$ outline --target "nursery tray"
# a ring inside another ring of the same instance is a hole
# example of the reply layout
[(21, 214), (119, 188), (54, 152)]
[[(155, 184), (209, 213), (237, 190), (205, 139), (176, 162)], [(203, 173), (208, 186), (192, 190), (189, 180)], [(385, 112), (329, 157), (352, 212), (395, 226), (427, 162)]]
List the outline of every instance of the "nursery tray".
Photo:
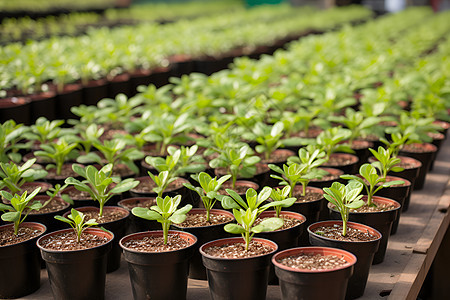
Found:
[[(440, 246), (449, 225), (450, 217), (448, 210), (450, 202), (450, 142), (448, 138), (442, 146), (435, 163), (433, 171), (429, 172), (423, 189), (413, 192), (410, 205), (407, 212), (402, 213), (397, 233), (390, 237), (387, 252), (383, 263), (372, 266), (363, 299), (416, 299), (426, 276)], [(106, 290), (106, 299), (133, 299), (126, 262), (122, 260), (121, 267), (116, 271), (107, 275)], [(187, 295), (187, 300), (210, 299), (207, 282), (200, 280), (189, 280)], [(41, 272), (41, 287), (37, 292), (21, 299), (51, 299), (52, 295), (46, 271), (44, 268)], [(281, 299), (281, 294), (279, 286), (269, 286), (267, 293), (267, 299)]]

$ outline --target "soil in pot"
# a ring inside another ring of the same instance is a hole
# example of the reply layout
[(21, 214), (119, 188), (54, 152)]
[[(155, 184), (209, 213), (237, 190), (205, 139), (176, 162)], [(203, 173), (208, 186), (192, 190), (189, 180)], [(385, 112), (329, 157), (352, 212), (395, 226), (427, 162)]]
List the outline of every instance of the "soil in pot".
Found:
[(119, 206), (129, 211), (131, 215), (127, 219), (127, 225), (126, 234), (135, 233), (143, 231), (156, 230), (161, 230), (161, 224), (154, 220), (147, 220), (136, 216), (131, 213), (131, 210), (135, 207), (144, 207), (149, 208), (154, 205), (156, 205), (156, 197), (135, 197), (131, 198), (124, 199), (118, 202)]
[[(357, 260), (353, 254), (347, 251), (340, 249), (324, 247), (305, 247), (301, 248), (295, 248), (282, 251), (274, 255), (272, 259), (278, 279), (279, 277), (282, 299), (296, 300), (305, 299), (315, 299), (320, 300), (337, 299), (344, 300), (349, 279), (353, 272), (353, 267)], [(323, 288), (326, 283), (327, 289)]]
[(193, 253), (193, 247), (197, 242), (197, 238), (193, 235), (187, 232), (169, 231), (167, 244), (164, 246), (163, 231), (149, 231), (128, 235), (121, 239), (120, 244), (124, 251), (124, 258), (127, 261), (134, 299), (179, 299), (181, 300), (186, 298), (189, 267), (189, 261)]
[(277, 251), (277, 243), (264, 239), (254, 237), (249, 245), (249, 250), (246, 252), (244, 242), (242, 238), (226, 238), (208, 242), (200, 247), (200, 252), (202, 255), (203, 263), (207, 270), (208, 283), (211, 297), (213, 300), (226, 299), (265, 299), (267, 290), (270, 261), (272, 255)]
[(60, 184), (61, 186), (65, 184), (64, 182), (66, 178), (70, 177), (79, 178), (79, 175), (72, 170), (72, 164), (70, 163), (65, 163), (62, 168), (61, 173), (62, 174), (57, 174), (56, 172), (56, 168), (47, 169), (48, 173), (46, 177), (43, 178), (43, 180), (55, 186), (56, 184)]
[(205, 280), (207, 279), (206, 274), (206, 270), (202, 262), (202, 258), (199, 251), (199, 247), (205, 243), (214, 240), (229, 237), (231, 235), (224, 230), (224, 226), (234, 220), (233, 214), (226, 210), (212, 209), (210, 212), (210, 220), (207, 222), (206, 215), (206, 210), (201, 208), (194, 208), (188, 213), (185, 221), (180, 224), (174, 224), (173, 227), (177, 230), (189, 232), (197, 237), (198, 241), (194, 249), (194, 253), (192, 259), (190, 260), (189, 273), (189, 278)]
[[(137, 186), (129, 191), (131, 197), (155, 197), (158, 195), (152, 190), (157, 186), (149, 176), (144, 176), (142, 177), (134, 178), (140, 182)], [(168, 185), (168, 187), (165, 191), (162, 196), (169, 196), (173, 197), (177, 195), (182, 195), (182, 202), (180, 205), (190, 204), (194, 205), (196, 203), (190, 203), (194, 200), (187, 195), (191, 194), (187, 192), (187, 188), (184, 187), (183, 183), (188, 183), (187, 179), (179, 178)]]
[[(63, 215), (69, 208), (70, 204), (65, 201), (59, 197), (55, 197), (44, 207), (38, 211), (34, 210), (30, 211), (27, 217), (27, 221), (40, 223), (44, 224), (47, 228), (47, 232), (51, 232), (62, 229), (66, 227), (63, 222), (57, 221), (53, 216), (59, 215)], [(49, 196), (41, 195), (37, 195), (32, 201), (38, 201), (43, 204), (51, 198)]]
[(357, 257), (357, 261), (354, 267), (354, 272), (349, 281), (346, 294), (346, 299), (354, 299), (363, 296), (369, 273), (373, 260), (374, 255), (378, 248), (381, 235), (378, 231), (366, 225), (350, 222), (347, 223), (347, 235), (342, 237), (342, 221), (323, 221), (312, 224), (308, 228), (308, 232), (311, 244), (314, 246), (321, 246), (337, 248), (346, 250), (352, 253)]
[(36, 240), (46, 231), (46, 227), (42, 224), (30, 222), (25, 222), (20, 225), (19, 229), (18, 236), (14, 236), (14, 229), (13, 224), (9, 224), (0, 226), (0, 298), (4, 299), (11, 298), (18, 298), (32, 293), (39, 289), (40, 285), (40, 276), (41, 262), (38, 248), (36, 246)]
[(330, 159), (321, 166), (325, 167), (329, 167), (336, 168), (341, 170), (346, 174), (354, 174), (358, 172), (358, 167), (359, 159), (356, 155), (345, 153), (335, 153), (331, 154)]
[(114, 237), (112, 233), (100, 229), (92, 228), (88, 228), (83, 231), (79, 244), (77, 240), (74, 229), (65, 229), (48, 234), (40, 238), (37, 243), (47, 267), (48, 276), (53, 295), (55, 299), (69, 300), (76, 299), (104, 299), (107, 261), (106, 256), (112, 247), (111, 243)]
[[(101, 226), (113, 233), (115, 238), (112, 242), (112, 247), (111, 251), (107, 255), (107, 274), (116, 270), (120, 267), (121, 254), (121, 250), (119, 244), (119, 240), (125, 235), (126, 231), (126, 220), (130, 215), (129, 211), (120, 207), (112, 206), (104, 206), (103, 211), (102, 217), (99, 217), (99, 207), (81, 207), (76, 209), (85, 214), (85, 220), (94, 219)], [(71, 212), (67, 212), (64, 216), (66, 217)]]
[(293, 193), (293, 197), (297, 198), (297, 200), (288, 210), (302, 214), (306, 219), (305, 223), (303, 227), (303, 232), (300, 236), (298, 242), (298, 246), (305, 246), (309, 245), (309, 239), (306, 230), (308, 226), (318, 221), (320, 216), (321, 211), (325, 210), (326, 206), (326, 201), (323, 195), (323, 190), (318, 188), (311, 187), (307, 187), (305, 196), (302, 196), (302, 186), (296, 186)]

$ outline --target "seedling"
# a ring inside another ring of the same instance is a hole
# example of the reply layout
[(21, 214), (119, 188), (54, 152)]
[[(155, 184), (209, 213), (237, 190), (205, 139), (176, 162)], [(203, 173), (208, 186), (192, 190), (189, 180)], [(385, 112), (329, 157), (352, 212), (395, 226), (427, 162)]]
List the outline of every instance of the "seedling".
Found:
[(19, 152), (19, 150), (28, 148), (30, 143), (23, 143), (19, 142), (23, 139), (24, 134), (30, 129), (22, 124), (16, 124), (14, 120), (8, 120), (0, 125), (0, 161), (6, 163), (12, 160), (17, 163), (21, 161), (22, 156)]
[(163, 194), (169, 185), (171, 183), (177, 179), (177, 177), (172, 177), (169, 175), (169, 171), (163, 171), (158, 174), (159, 175), (154, 175), (150, 172), (148, 172), (148, 173), (151, 178), (155, 183), (158, 186), (152, 189), (156, 194), (157, 192), (158, 197), (162, 197)]
[(350, 175), (341, 175), (340, 177), (344, 179), (357, 181), (364, 185), (368, 196), (367, 201), (367, 206), (372, 207), (376, 207), (376, 204), (372, 200), (375, 193), (381, 189), (395, 185), (402, 184), (405, 182), (401, 180), (390, 181), (386, 182), (386, 178), (378, 175), (376, 169), (373, 165), (366, 163), (361, 166), (359, 172), (360, 176)]
[(41, 150), (35, 152), (35, 156), (44, 157), (52, 162), (46, 166), (46, 169), (56, 169), (56, 174), (61, 175), (63, 165), (67, 161), (74, 155), (74, 151), (78, 144), (76, 142), (70, 143), (65, 138), (61, 138), (54, 142), (50, 142), (46, 144), (41, 144), (40, 146)]
[(282, 145), (281, 139), (283, 135), (284, 126), (282, 122), (278, 122), (271, 126), (264, 124), (266, 123), (259, 122), (254, 126), (253, 131), (254, 136), (255, 134), (255, 139), (259, 144), (255, 148), (258, 153), (263, 153), (266, 160), (269, 160), (272, 153)]
[(225, 231), (234, 234), (241, 234), (245, 242), (245, 250), (248, 251), (250, 243), (255, 233), (274, 231), (283, 226), (283, 219), (275, 217), (265, 219), (256, 226), (254, 224), (258, 216), (264, 211), (272, 207), (286, 205), (292, 200), (286, 199), (281, 201), (271, 202), (261, 205), (270, 197), (272, 190), (270, 187), (264, 187), (259, 194), (254, 189), (250, 188), (246, 191), (246, 202), (234, 191), (230, 189), (225, 190), (231, 196), (224, 196), (221, 201), (224, 208), (233, 210), (233, 214), (238, 224), (228, 224), (224, 226)]
[[(30, 194), (28, 196), (26, 191), (20, 195), (15, 193), (13, 197), (13, 195), (5, 191), (0, 191), (3, 198), (11, 202), (11, 206), (0, 202), (0, 210), (8, 212), (1, 215), (2, 221), (10, 222), (14, 222), (14, 233), (17, 237), (20, 224), (21, 224), (32, 210), (38, 210), (43, 206), (39, 201), (35, 201), (30, 205), (30, 201), (37, 195), (41, 188), (39, 187)], [(28, 211), (24, 214), (22, 213), (26, 210)]]
[(132, 211), (133, 215), (144, 219), (151, 220), (155, 220), (162, 224), (163, 234), (164, 240), (164, 244), (167, 244), (168, 240), (168, 233), (171, 223), (179, 224), (185, 221), (187, 213), (192, 209), (192, 205), (188, 204), (178, 210), (178, 207), (181, 201), (181, 195), (176, 195), (178, 196), (172, 197), (166, 196), (165, 198), (157, 197), (156, 199), (157, 205), (152, 206), (150, 209), (146, 208), (138, 207), (133, 208)]
[(324, 192), (325, 192), (324, 196), (328, 201), (334, 205), (339, 212), (341, 216), (343, 223), (343, 228), (342, 235), (345, 236), (347, 235), (347, 224), (349, 217), (350, 209), (358, 209), (366, 203), (361, 199), (364, 196), (360, 194), (363, 188), (363, 183), (356, 181), (351, 181), (345, 185), (338, 182), (334, 182), (330, 188), (323, 188)]
[(292, 206), (295, 202), (298, 199), (291, 197), (290, 199), (289, 196), (290, 190), (290, 186), (285, 186), (283, 189), (275, 188), (272, 191), (270, 197), (271, 198), (273, 202), (280, 204), (276, 206), (275, 207), (276, 217), (280, 218), (281, 210), (282, 208), (286, 208)]
[(386, 149), (380, 146), (376, 152), (374, 149), (370, 148), (369, 149), (374, 156), (374, 157), (378, 160), (372, 163), (372, 164), (378, 171), (381, 175), (382, 178), (386, 178), (388, 173), (391, 171), (394, 172), (400, 172), (404, 170), (402, 167), (396, 166), (397, 164), (401, 162), (401, 159), (392, 156), (392, 152), (391, 154), (392, 149)]
[(54, 198), (58, 196), (66, 202), (72, 205), (74, 204), (72, 199), (66, 194), (61, 194), (61, 193), (68, 185), (66, 184), (62, 186), (60, 184), (56, 184), (55, 187), (51, 187), (46, 193), (49, 198), (44, 204), (43, 202), (42, 208), (46, 207)]
[(98, 225), (98, 223), (94, 220), (96, 219), (90, 219), (85, 222), (84, 220), (85, 218), (85, 214), (76, 210), (72, 207), (71, 212), (68, 216), (68, 218), (66, 218), (62, 216), (55, 216), (54, 218), (60, 221), (64, 222), (68, 224), (74, 229), (77, 236), (77, 242), (80, 243), (81, 237), (82, 234), (85, 229), (89, 227)]
[(31, 182), (42, 178), (47, 175), (47, 171), (40, 169), (33, 169), (32, 167), (36, 160), (37, 159), (33, 158), (24, 163), (21, 167), (12, 162), (8, 163), (4, 163), (0, 162), (0, 189), (6, 187), (14, 194), (20, 192), (22, 187), (25, 182)]
[(99, 170), (91, 165), (84, 167), (73, 163), (72, 167), (73, 171), (83, 178), (83, 181), (70, 177), (65, 180), (65, 184), (72, 185), (78, 190), (84, 192), (88, 192), (93, 200), (98, 202), (100, 207), (99, 213), (99, 217), (103, 217), (103, 208), (107, 201), (115, 194), (119, 194), (127, 191), (135, 187), (139, 184), (139, 181), (129, 178), (122, 181), (118, 178), (111, 177), (112, 171), (112, 164), (108, 164)]
[(210, 211), (214, 206), (217, 200), (218, 193), (217, 192), (221, 187), (224, 182), (231, 178), (231, 175), (225, 175), (217, 179), (217, 177), (212, 178), (210, 175), (204, 172), (202, 172), (198, 175), (197, 180), (201, 187), (195, 187), (188, 183), (184, 183), (184, 186), (198, 193), (201, 199), (206, 210), (206, 217), (208, 222), (210, 219)]

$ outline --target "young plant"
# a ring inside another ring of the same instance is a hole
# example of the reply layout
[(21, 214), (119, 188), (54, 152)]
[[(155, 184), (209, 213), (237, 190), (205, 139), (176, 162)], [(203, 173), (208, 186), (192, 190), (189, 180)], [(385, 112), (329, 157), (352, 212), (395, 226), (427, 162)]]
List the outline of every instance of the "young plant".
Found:
[(380, 146), (376, 152), (373, 148), (369, 148), (370, 151), (377, 160), (371, 164), (377, 169), (380, 174), (382, 178), (386, 178), (388, 173), (391, 171), (394, 172), (400, 172), (404, 170), (403, 167), (395, 166), (401, 162), (401, 159), (393, 156), (390, 148), (386, 149)]
[(52, 162), (46, 166), (46, 169), (56, 169), (56, 174), (61, 175), (63, 165), (67, 161), (75, 154), (75, 148), (79, 145), (75, 142), (69, 143), (65, 138), (61, 138), (56, 141), (45, 144), (40, 145), (41, 150), (35, 152), (35, 155), (39, 157), (43, 157)]
[(135, 187), (139, 184), (139, 181), (129, 178), (122, 181), (118, 178), (114, 178), (111, 176), (112, 172), (112, 164), (107, 164), (99, 170), (91, 165), (84, 167), (73, 163), (72, 167), (73, 171), (83, 178), (83, 181), (70, 177), (65, 180), (65, 184), (72, 185), (78, 190), (84, 192), (88, 192), (93, 200), (98, 202), (100, 207), (99, 213), (99, 217), (103, 217), (103, 208), (107, 201), (115, 194), (119, 194), (127, 191)]
[(255, 139), (258, 144), (255, 148), (258, 153), (264, 153), (265, 160), (269, 160), (272, 153), (282, 145), (281, 139), (283, 135), (284, 126), (283, 122), (278, 122), (271, 126), (264, 124), (266, 123), (258, 122), (253, 128), (253, 134), (255, 135)]
[(144, 219), (151, 220), (155, 220), (162, 224), (163, 234), (164, 240), (164, 244), (167, 244), (168, 240), (168, 233), (171, 223), (179, 224), (185, 221), (187, 213), (192, 209), (192, 205), (188, 204), (178, 210), (178, 207), (181, 201), (181, 195), (176, 195), (178, 196), (172, 197), (166, 196), (165, 198), (157, 197), (156, 201), (157, 205), (152, 206), (150, 209), (146, 208), (138, 207), (133, 208), (132, 211), (133, 215)]
[(353, 180), (358, 182), (362, 184), (365, 188), (368, 196), (367, 201), (367, 206), (372, 207), (376, 207), (376, 205), (373, 201), (373, 197), (376, 192), (383, 188), (389, 187), (395, 185), (402, 184), (405, 182), (401, 180), (390, 181), (386, 182), (386, 178), (378, 175), (376, 169), (373, 165), (366, 163), (361, 166), (359, 172), (360, 176), (350, 175), (341, 175), (340, 177), (347, 180)]
[(103, 166), (107, 164), (112, 164), (113, 167), (120, 163), (124, 164), (135, 173), (139, 173), (139, 170), (134, 161), (143, 158), (143, 153), (135, 148), (126, 148), (126, 144), (124, 140), (120, 139), (114, 139), (112, 140), (105, 140), (103, 143), (99, 141), (94, 141), (93, 146), (99, 150), (103, 154), (104, 158), (103, 160), (96, 152), (91, 152), (85, 155), (83, 155), (77, 158), (77, 162), (82, 163), (97, 163)]
[(334, 182), (330, 188), (323, 188), (324, 192), (324, 196), (328, 201), (334, 205), (339, 212), (341, 216), (343, 223), (342, 235), (345, 236), (347, 235), (347, 224), (349, 217), (350, 209), (357, 209), (365, 204), (361, 198), (364, 196), (360, 194), (363, 188), (363, 184), (357, 181), (351, 181), (345, 185), (338, 182)]
[(75, 204), (74, 203), (72, 199), (70, 198), (68, 194), (64, 194), (60, 193), (69, 185), (66, 184), (62, 186), (59, 184), (57, 184), (53, 187), (49, 188), (49, 190), (45, 192), (49, 198), (44, 204), (43, 202), (42, 208), (46, 207), (54, 198), (58, 196), (63, 200), (71, 205)]
[(6, 187), (14, 194), (20, 192), (22, 185), (26, 182), (31, 182), (42, 178), (47, 175), (47, 171), (40, 169), (33, 169), (32, 167), (36, 160), (37, 159), (33, 158), (25, 162), (22, 166), (17, 166), (14, 162), (6, 163), (0, 162), (0, 189)]
[(289, 193), (289, 197), (292, 197), (294, 189), (297, 183), (302, 181), (302, 177), (306, 175), (307, 165), (301, 165), (296, 163), (292, 163), (289, 165), (284, 164), (282, 170), (279, 166), (272, 164), (268, 165), (271, 170), (280, 174), (281, 175), (275, 175), (273, 174), (269, 175), (273, 178), (280, 180), (280, 185), (290, 186)]
[(163, 194), (169, 185), (171, 183), (177, 179), (179, 177), (176, 177), (170, 176), (169, 171), (163, 171), (158, 174), (159, 175), (154, 175), (150, 172), (148, 172), (149, 175), (154, 182), (157, 186), (158, 187), (153, 188), (153, 192), (157, 193), (158, 197), (162, 197)]
[(104, 128), (100, 127), (100, 128), (94, 123), (91, 124), (85, 128), (80, 126), (78, 130), (79, 139), (77, 140), (79, 145), (80, 150), (87, 154), (91, 152), (92, 147), (94, 143), (98, 143), (99, 139), (103, 134), (104, 132)]
[(264, 211), (272, 207), (286, 205), (292, 200), (287, 199), (280, 201), (267, 203), (262, 205), (270, 196), (272, 191), (271, 187), (264, 187), (259, 194), (254, 189), (250, 188), (246, 191), (245, 201), (234, 191), (230, 189), (225, 190), (231, 196), (224, 196), (221, 201), (224, 208), (233, 210), (233, 214), (238, 224), (228, 224), (224, 226), (225, 231), (234, 234), (241, 234), (245, 242), (245, 250), (248, 251), (250, 243), (255, 233), (258, 233), (276, 230), (283, 226), (283, 219), (275, 217), (265, 219), (257, 225), (253, 226), (258, 216)]
[(6, 163), (13, 161), (17, 163), (21, 161), (22, 157), (18, 150), (29, 148), (29, 143), (23, 143), (19, 142), (23, 139), (25, 133), (30, 129), (22, 124), (16, 124), (14, 120), (9, 120), (0, 124), (0, 161)]
[(350, 153), (354, 152), (348, 144), (342, 144), (341, 142), (345, 141), (349, 139), (351, 135), (351, 131), (349, 129), (345, 129), (340, 127), (332, 127), (320, 133), (317, 137), (315, 141), (315, 146), (326, 153), (325, 159), (328, 161), (332, 153), (340, 151)]
[[(30, 204), (30, 202), (37, 194), (41, 188), (39, 187), (30, 194), (28, 196), (26, 191), (20, 195), (15, 193), (13, 197), (13, 195), (5, 191), (0, 191), (3, 198), (11, 202), (11, 206), (0, 202), (0, 210), (8, 212), (1, 215), (2, 221), (10, 222), (14, 222), (14, 233), (17, 237), (20, 224), (24, 221), (28, 214), (33, 210), (38, 210), (43, 206), (39, 201), (35, 201)], [(26, 209), (28, 211), (24, 214), (23, 214)]]
[(232, 179), (232, 187), (234, 190), (238, 176), (245, 178), (250, 178), (255, 174), (256, 170), (256, 165), (261, 159), (257, 156), (252, 155), (253, 152), (249, 146), (246, 143), (243, 147), (237, 148), (232, 146), (224, 148), (220, 153), (219, 157), (215, 158), (210, 161), (210, 167), (215, 168), (221, 167), (226, 168), (228, 174), (230, 174)]
[(96, 219), (90, 219), (86, 221), (85, 220), (85, 214), (76, 210), (72, 208), (70, 213), (67, 218), (60, 216), (55, 216), (54, 218), (58, 220), (66, 223), (70, 225), (75, 231), (77, 238), (77, 242), (80, 243), (81, 237), (82, 234), (85, 229), (91, 226), (95, 226), (99, 224), (94, 220)]
[(208, 222), (210, 219), (210, 211), (214, 206), (217, 200), (218, 193), (217, 192), (221, 187), (224, 182), (231, 178), (231, 175), (225, 175), (217, 179), (217, 177), (212, 178), (210, 175), (204, 172), (202, 172), (198, 175), (197, 180), (201, 187), (195, 187), (188, 183), (184, 183), (183, 185), (191, 190), (197, 192), (201, 199), (206, 210), (206, 217)]
[(283, 189), (275, 188), (272, 191), (270, 197), (271, 198), (273, 202), (277, 203), (277, 204), (274, 208), (276, 213), (276, 217), (280, 218), (281, 210), (283, 207), (285, 208), (289, 207), (293, 205), (297, 199), (293, 197), (289, 198), (290, 190), (290, 186), (285, 186)]
[(51, 121), (43, 117), (41, 117), (36, 120), (35, 124), (30, 126), (30, 131), (25, 134), (25, 137), (30, 140), (39, 142), (41, 144), (45, 144), (51, 142), (60, 137), (66, 134), (74, 132), (72, 131), (74, 130), (60, 127), (64, 124), (64, 120), (55, 120)]

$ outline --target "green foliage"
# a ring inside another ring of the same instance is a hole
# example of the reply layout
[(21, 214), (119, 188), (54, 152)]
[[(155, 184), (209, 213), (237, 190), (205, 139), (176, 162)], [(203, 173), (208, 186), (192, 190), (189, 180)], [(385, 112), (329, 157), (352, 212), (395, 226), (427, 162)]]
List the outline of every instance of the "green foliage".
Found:
[(10, 160), (17, 163), (21, 160), (22, 157), (18, 150), (29, 148), (27, 143), (21, 143), (22, 138), (23, 140), (24, 135), (29, 129), (22, 124), (18, 124), (13, 120), (8, 120), (0, 125), (0, 162), (8, 163)]
[(256, 219), (262, 212), (272, 207), (287, 205), (293, 200), (289, 199), (286, 199), (279, 201), (270, 202), (263, 204), (271, 195), (272, 191), (271, 187), (264, 187), (258, 194), (254, 189), (250, 188), (246, 191), (245, 201), (234, 191), (230, 189), (225, 190), (230, 196), (223, 197), (221, 201), (224, 208), (233, 210), (233, 214), (238, 224), (228, 224), (224, 226), (225, 231), (234, 234), (241, 234), (245, 242), (245, 249), (248, 250), (249, 245), (254, 234), (264, 232), (276, 230), (283, 226), (283, 219), (275, 217), (264, 219), (262, 222), (255, 226), (254, 225)]
[(84, 230), (89, 227), (98, 225), (98, 224), (95, 219), (90, 219), (86, 221), (85, 220), (85, 214), (76, 210), (72, 208), (70, 213), (67, 218), (60, 216), (55, 216), (54, 218), (60, 221), (64, 222), (68, 224), (74, 229), (77, 236), (77, 241), (79, 244), (81, 237), (81, 236)]
[(282, 145), (281, 139), (283, 135), (283, 131), (284, 127), (283, 122), (278, 122), (271, 126), (265, 124), (261, 122), (257, 122), (253, 128), (253, 132), (256, 141), (259, 145), (256, 146), (256, 151), (259, 153), (263, 153), (266, 160), (269, 160), (272, 153)]
[(376, 152), (373, 148), (369, 148), (370, 151), (377, 160), (371, 164), (377, 169), (381, 176), (381, 177), (386, 178), (388, 173), (391, 171), (394, 172), (400, 172), (404, 170), (403, 167), (395, 166), (401, 162), (401, 159), (393, 156), (390, 148), (386, 149), (380, 146)]
[(192, 209), (192, 205), (188, 204), (178, 210), (178, 207), (181, 202), (181, 195), (176, 195), (178, 196), (172, 197), (166, 196), (165, 198), (157, 197), (156, 199), (157, 205), (152, 206), (150, 209), (146, 208), (138, 207), (133, 208), (132, 211), (133, 214), (138, 217), (149, 220), (155, 220), (162, 224), (163, 233), (164, 239), (164, 244), (167, 244), (168, 238), (168, 233), (171, 223), (179, 224), (185, 221), (187, 213)]
[(71, 158), (77, 153), (75, 148), (79, 145), (75, 142), (70, 142), (65, 138), (63, 137), (53, 142), (49, 142), (46, 144), (41, 144), (40, 146), (41, 150), (35, 151), (35, 156), (44, 158), (52, 162), (46, 166), (46, 169), (56, 169), (56, 174), (61, 175), (62, 168), (65, 162)]
[(125, 192), (135, 187), (139, 184), (139, 181), (129, 178), (121, 181), (119, 178), (112, 178), (112, 164), (107, 164), (99, 170), (91, 165), (84, 167), (73, 163), (72, 167), (73, 171), (85, 180), (80, 181), (72, 177), (66, 178), (65, 183), (69, 185), (73, 185), (77, 190), (84, 192), (88, 192), (93, 200), (99, 202), (100, 208), (99, 217), (103, 217), (103, 208), (106, 203), (113, 195)]
[(358, 182), (362, 184), (365, 188), (368, 195), (367, 201), (367, 205), (376, 207), (376, 205), (373, 201), (373, 197), (376, 192), (383, 188), (389, 187), (395, 185), (402, 184), (405, 182), (401, 180), (391, 181), (386, 181), (386, 177), (378, 176), (376, 169), (373, 165), (366, 163), (361, 166), (359, 172), (360, 176), (350, 175), (341, 175), (340, 177), (347, 180), (353, 180)]
[(363, 188), (363, 184), (357, 181), (350, 181), (346, 186), (338, 182), (334, 182), (330, 188), (325, 188), (323, 189), (325, 193), (324, 196), (328, 201), (334, 205), (339, 212), (341, 216), (343, 223), (343, 228), (342, 235), (346, 237), (347, 231), (347, 221), (348, 223), (350, 209), (357, 209), (364, 205), (364, 201), (360, 199), (364, 196), (360, 194)]
[(22, 166), (17, 166), (14, 162), (6, 163), (0, 162), (0, 190), (6, 187), (14, 194), (20, 192), (22, 185), (26, 182), (31, 182), (42, 178), (47, 175), (47, 171), (40, 169), (36, 169), (32, 168), (36, 161), (35, 157), (25, 162)]
[[(14, 222), (14, 233), (17, 237), (20, 224), (24, 221), (28, 214), (33, 210), (38, 210), (43, 206), (39, 201), (35, 201), (30, 204), (30, 202), (37, 194), (41, 190), (40, 186), (29, 195), (28, 196), (26, 191), (20, 195), (15, 193), (14, 196), (9, 193), (5, 191), (0, 191), (2, 197), (11, 203), (11, 206), (0, 202), (0, 211), (8, 211), (1, 215), (2, 221), (10, 222)], [(24, 214), (23, 214), (26, 209), (28, 211)]]
[(157, 196), (161, 198), (164, 192), (170, 184), (176, 180), (177, 180), (177, 177), (170, 176), (170, 175), (169, 171), (162, 171), (157, 175), (155, 175), (150, 172), (148, 172), (148, 173), (150, 177), (154, 182), (157, 186), (152, 190), (159, 195)]
[(272, 201), (279, 204), (275, 206), (276, 217), (280, 217), (281, 210), (283, 207), (286, 208), (291, 206), (295, 203), (297, 199), (293, 197), (289, 198), (290, 190), (290, 186), (285, 186), (283, 189), (275, 188), (272, 191), (270, 197)]
[(196, 192), (200, 197), (206, 210), (206, 217), (208, 222), (210, 219), (210, 211), (214, 206), (219, 197), (218, 191), (221, 187), (223, 183), (227, 181), (232, 175), (225, 175), (217, 179), (217, 177), (212, 178), (210, 175), (202, 171), (196, 178), (201, 187), (195, 187), (188, 183), (184, 183), (184, 186)]

